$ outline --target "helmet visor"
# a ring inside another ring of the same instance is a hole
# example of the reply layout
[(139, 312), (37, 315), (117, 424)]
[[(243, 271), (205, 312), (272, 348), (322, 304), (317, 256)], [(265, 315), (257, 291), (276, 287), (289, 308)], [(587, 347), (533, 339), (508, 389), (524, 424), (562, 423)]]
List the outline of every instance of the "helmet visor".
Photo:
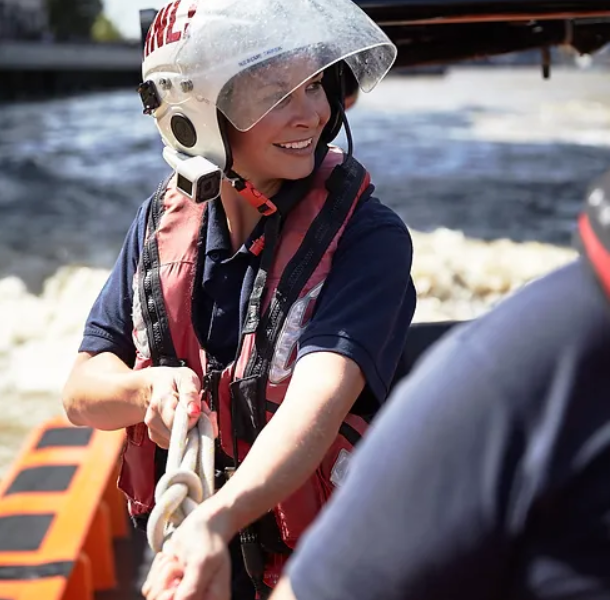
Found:
[(239, 131), (250, 129), (298, 88), (328, 67), (341, 60), (348, 64), (363, 91), (371, 91), (392, 66), (396, 56), (396, 48), (378, 26), (351, 0), (216, 0), (205, 0), (200, 2), (176, 53), (175, 65), (183, 82), (164, 98), (171, 103), (184, 102), (186, 93), (199, 101), (215, 105)]

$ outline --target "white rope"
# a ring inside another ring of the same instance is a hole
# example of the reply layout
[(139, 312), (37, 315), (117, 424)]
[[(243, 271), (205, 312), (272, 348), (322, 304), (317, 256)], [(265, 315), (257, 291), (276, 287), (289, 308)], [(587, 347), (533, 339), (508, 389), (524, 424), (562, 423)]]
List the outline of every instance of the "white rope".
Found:
[(166, 471), (157, 484), (155, 491), (155, 506), (150, 515), (147, 527), (148, 542), (154, 552), (160, 552), (165, 542), (188, 515), (204, 500), (210, 497), (214, 492), (214, 435), (212, 423), (206, 415), (202, 413), (195, 427), (188, 431), (188, 416), (185, 408), (180, 403), (176, 411), (170, 439)]

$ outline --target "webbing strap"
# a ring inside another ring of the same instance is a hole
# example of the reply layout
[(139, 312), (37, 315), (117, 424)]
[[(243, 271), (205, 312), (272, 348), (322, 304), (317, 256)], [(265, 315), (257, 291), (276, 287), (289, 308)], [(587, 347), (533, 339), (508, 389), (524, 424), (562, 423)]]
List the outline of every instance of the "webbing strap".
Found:
[(245, 322), (241, 334), (241, 336), (255, 332), (260, 322), (260, 312), (268, 277), (269, 272), (272, 266), (275, 253), (280, 234), (281, 224), (281, 214), (277, 212), (268, 218), (265, 224), (264, 237), (264, 245), (259, 266), (247, 307)]
[(344, 163), (335, 167), (326, 184), (329, 195), (319, 214), (315, 218), (302, 243), (288, 264), (282, 276), (268, 308), (262, 318), (256, 333), (256, 342), (245, 372), (244, 377), (266, 377), (277, 340), (291, 306), (298, 298), (301, 291), (314, 272), (331, 243), (344, 223), (366, 175), (365, 169), (353, 158), (347, 157)]
[(165, 304), (162, 292), (160, 276), (160, 259), (156, 233), (163, 210), (163, 199), (167, 190), (169, 178), (161, 182), (150, 204), (147, 219), (147, 234), (142, 253), (140, 268), (139, 293), (143, 320), (146, 326), (152, 362), (154, 366), (183, 366), (184, 362), (178, 359), (173, 343), (169, 326)]
[[(262, 251), (261, 262), (250, 298), (244, 326), (241, 333), (238, 352), (239, 357), (246, 333), (255, 333), (256, 339), (243, 379), (253, 379), (255, 394), (254, 403), (261, 405), (252, 407), (255, 413), (265, 409), (266, 399), (264, 394), (269, 366), (275, 345), (288, 311), (315, 270), (327, 249), (344, 223), (366, 175), (364, 168), (349, 156), (344, 163), (335, 168), (326, 183), (329, 195), (322, 209), (307, 232), (301, 245), (289, 263), (281, 278), (270, 304), (261, 320), (260, 311), (281, 228), (281, 215), (276, 213), (269, 217), (265, 227), (265, 245)], [(264, 571), (264, 561), (259, 537), (253, 526), (239, 533), (245, 567), (256, 588), (259, 597), (266, 598), (265, 587), (262, 582)], [(231, 408), (233, 427), (233, 450), (235, 468), (239, 465), (237, 441), (238, 433), (236, 425), (239, 409), (232, 390)], [(305, 194), (293, 194), (289, 209)], [(272, 531), (272, 536), (282, 540), (279, 532)], [(250, 422), (259, 423), (255, 415), (251, 415)], [(269, 521), (265, 524), (259, 521), (258, 527), (269, 527)], [(277, 530), (277, 523), (273, 520), (271, 527)], [(261, 431), (253, 431), (254, 439)], [(291, 550), (282, 542), (286, 552)]]

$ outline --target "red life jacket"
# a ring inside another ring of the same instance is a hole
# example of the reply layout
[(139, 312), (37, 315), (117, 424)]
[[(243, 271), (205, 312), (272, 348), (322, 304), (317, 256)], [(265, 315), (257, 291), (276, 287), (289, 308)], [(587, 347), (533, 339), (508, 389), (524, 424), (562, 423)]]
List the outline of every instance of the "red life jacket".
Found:
[[(221, 371), (211, 369), (193, 326), (192, 315), (197, 309), (197, 297), (204, 253), (198, 245), (205, 228), (205, 205), (196, 205), (170, 186), (164, 194), (162, 188), (150, 206), (149, 231), (134, 283), (134, 339), (137, 352), (136, 369), (157, 365), (187, 365), (203, 379), (209, 405), (219, 413), (219, 448), (237, 464), (243, 460), (255, 438), (283, 400), (290, 382), (299, 335), (311, 317), (317, 298), (330, 271), (335, 250), (346, 224), (370, 183), (370, 177), (359, 163), (335, 149), (330, 149), (305, 196), (290, 210), (280, 233), (278, 219), (267, 218), (264, 238), (256, 241), (250, 251), (263, 254), (241, 333), (240, 347), (235, 361)], [(264, 549), (264, 573), (258, 574), (268, 587), (276, 584), (288, 553), (328, 499), (336, 483), (343, 475), (349, 454), (367, 426), (366, 419), (350, 413), (342, 425), (338, 436), (313, 476), (298, 490), (242, 536), (242, 547), (253, 541)], [(127, 494), (131, 515), (146, 515), (153, 508), (157, 466), (155, 460), (157, 446), (148, 438), (145, 425), (141, 423), (128, 428), (119, 487)]]

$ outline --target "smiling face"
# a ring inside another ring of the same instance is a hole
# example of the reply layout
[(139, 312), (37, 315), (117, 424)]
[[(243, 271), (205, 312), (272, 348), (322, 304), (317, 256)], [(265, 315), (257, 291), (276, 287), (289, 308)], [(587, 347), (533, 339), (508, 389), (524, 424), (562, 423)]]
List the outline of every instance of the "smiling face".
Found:
[[(277, 191), (283, 180), (296, 180), (309, 176), (313, 170), (315, 163), (315, 149), (322, 133), (331, 116), (331, 109), (322, 83), (322, 73), (307, 81), (287, 96), (253, 127), (244, 133), (229, 125), (228, 135), (233, 157), (233, 168), (241, 176), (248, 180), (261, 192), (271, 195)], [(260, 98), (283, 97), (282, 87), (279, 82), (268, 82), (256, 91), (258, 98), (250, 100), (256, 102)]]

